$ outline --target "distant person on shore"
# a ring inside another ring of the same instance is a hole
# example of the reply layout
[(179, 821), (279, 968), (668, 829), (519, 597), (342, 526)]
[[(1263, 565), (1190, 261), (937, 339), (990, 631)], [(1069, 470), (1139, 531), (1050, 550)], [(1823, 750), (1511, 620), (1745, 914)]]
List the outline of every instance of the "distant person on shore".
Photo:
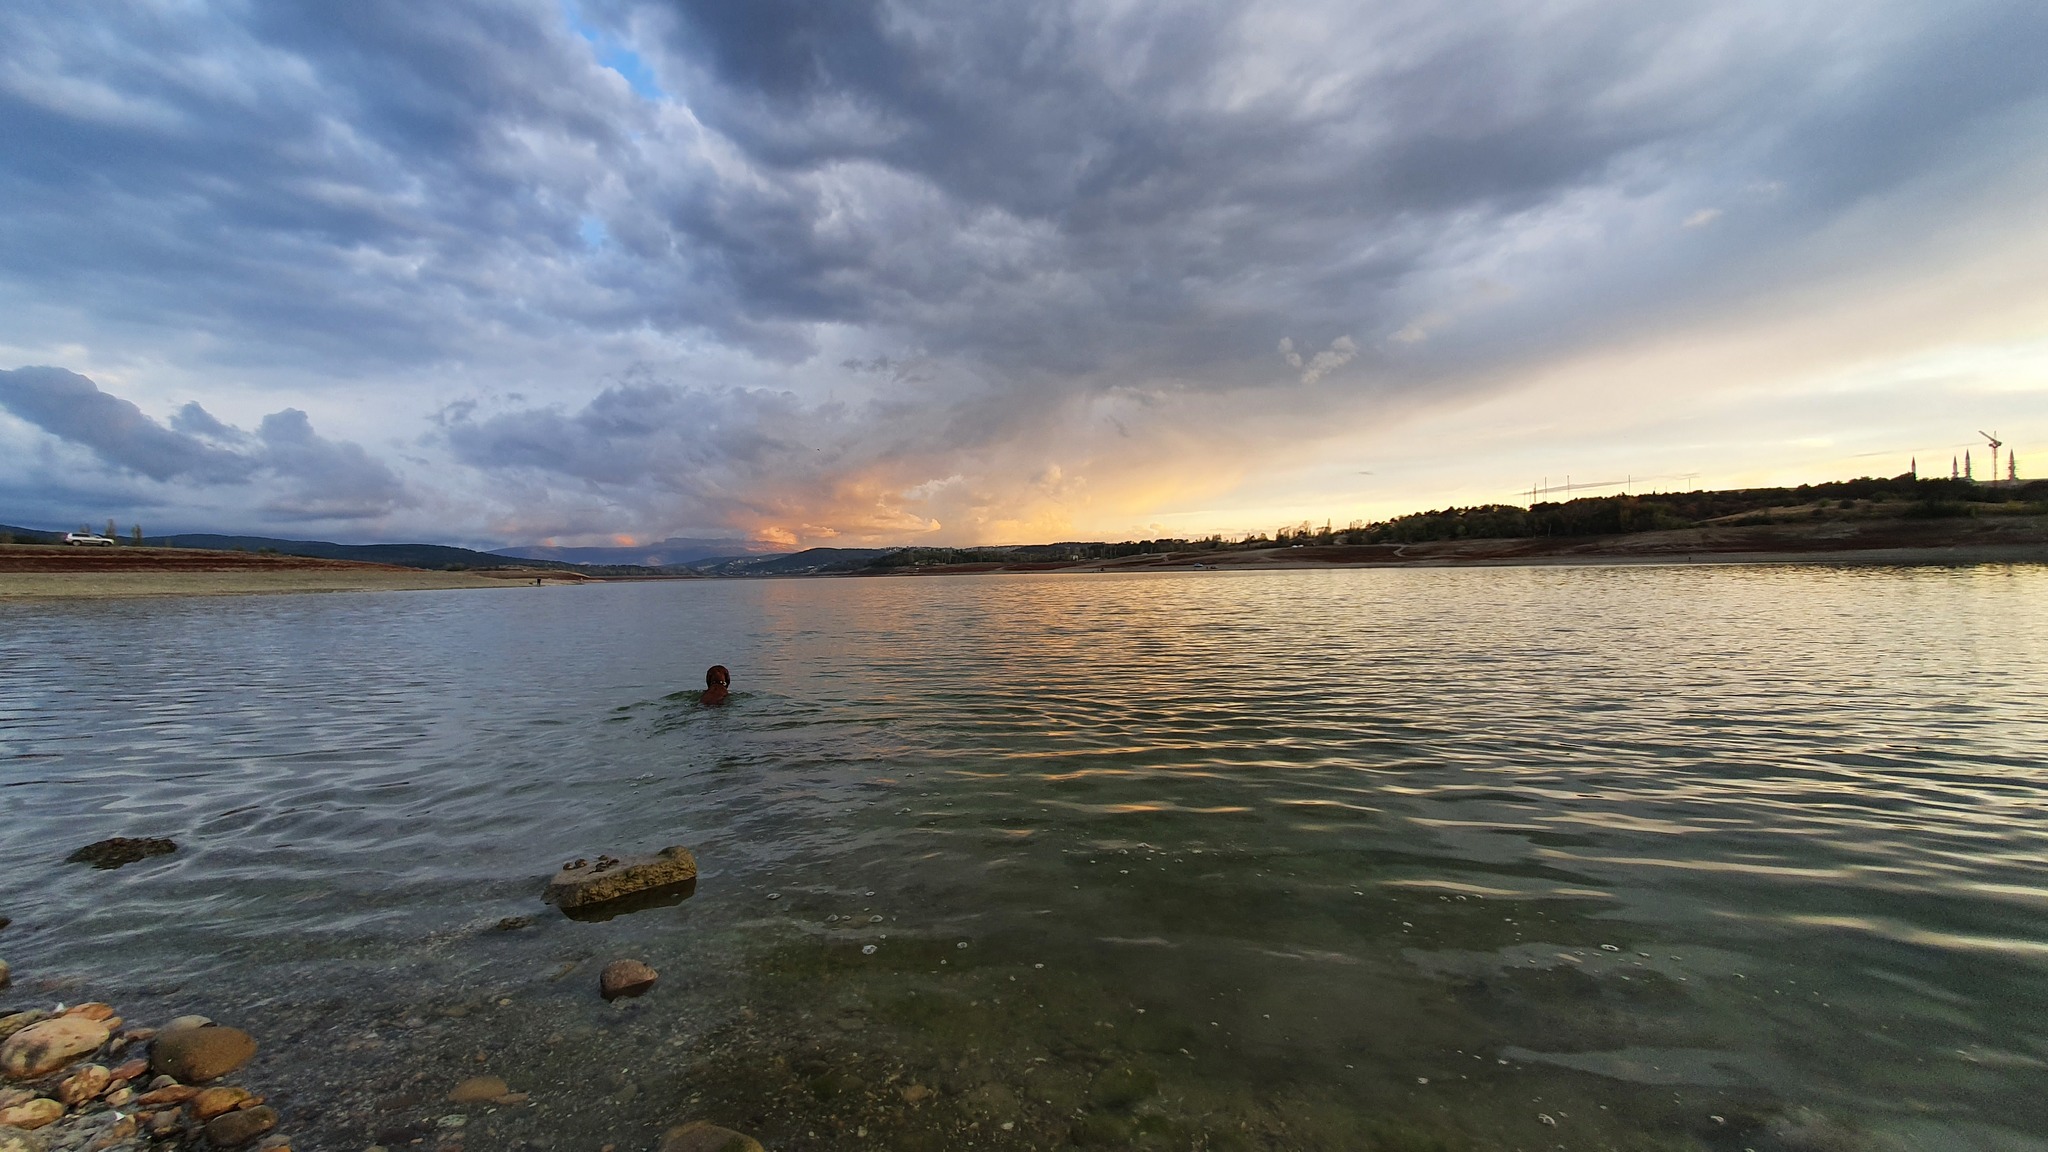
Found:
[(729, 693), (730, 674), (724, 665), (715, 665), (707, 670), (706, 677), (707, 687), (700, 698), (700, 702), (705, 705), (720, 705), (727, 701)]

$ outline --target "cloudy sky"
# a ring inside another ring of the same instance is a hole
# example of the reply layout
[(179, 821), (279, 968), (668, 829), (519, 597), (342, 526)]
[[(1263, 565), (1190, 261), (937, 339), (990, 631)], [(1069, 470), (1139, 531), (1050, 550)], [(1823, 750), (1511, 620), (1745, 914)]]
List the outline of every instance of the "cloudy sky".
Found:
[(2038, 0), (1734, 2), (1343, 0), (952, 0), (357, 0), (351, 3), (18, 0), (0, 8), (0, 522), (59, 528), (111, 518), (149, 528), (501, 545), (713, 537), (771, 545), (989, 542), (1224, 533), (1516, 498), (1541, 481), (1716, 486), (1939, 470), (1986, 429), (2013, 443), (2022, 474), (2048, 475), (2048, 14)]

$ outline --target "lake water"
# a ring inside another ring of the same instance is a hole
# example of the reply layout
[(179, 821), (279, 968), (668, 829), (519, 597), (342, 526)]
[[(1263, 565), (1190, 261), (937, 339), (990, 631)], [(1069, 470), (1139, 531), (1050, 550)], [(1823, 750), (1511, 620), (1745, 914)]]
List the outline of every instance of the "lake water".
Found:
[[(95, 996), (145, 1023), (192, 1010), (249, 1028), (265, 1047), (242, 1081), (270, 1092), (299, 1148), (650, 1148), (661, 1126), (699, 1116), (752, 1131), (772, 1148), (1661, 1149), (2043, 1149), (2048, 1135), (2048, 568), (1657, 567), (1380, 570), (692, 582), (460, 592), (0, 605), (0, 951), (18, 974), (0, 1008)], [(693, 898), (600, 922), (570, 922), (538, 899), (563, 860), (675, 844), (693, 847), (703, 870)], [(173, 836), (180, 851), (110, 872), (62, 863), (72, 848), (111, 835)], [(647, 998), (601, 1003), (595, 971), (626, 956), (663, 972)], [(457, 1108), (444, 1094), (473, 1071), (533, 1094), (523, 1108)], [(714, 661), (734, 669), (733, 702), (707, 710), (687, 695)]]

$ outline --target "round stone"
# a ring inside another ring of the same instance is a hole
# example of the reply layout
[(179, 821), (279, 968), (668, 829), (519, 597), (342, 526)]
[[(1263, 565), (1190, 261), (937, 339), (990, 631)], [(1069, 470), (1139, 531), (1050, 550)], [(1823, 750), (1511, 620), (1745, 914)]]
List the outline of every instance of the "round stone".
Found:
[(201, 1083), (229, 1073), (245, 1064), (257, 1051), (257, 1042), (246, 1033), (230, 1027), (208, 1026), (164, 1032), (153, 1041), (150, 1059), (153, 1070), (187, 1084)]
[(640, 961), (627, 959), (612, 962), (602, 971), (600, 981), (600, 994), (608, 1002), (621, 997), (630, 997), (642, 995), (653, 987), (658, 978), (658, 972)]

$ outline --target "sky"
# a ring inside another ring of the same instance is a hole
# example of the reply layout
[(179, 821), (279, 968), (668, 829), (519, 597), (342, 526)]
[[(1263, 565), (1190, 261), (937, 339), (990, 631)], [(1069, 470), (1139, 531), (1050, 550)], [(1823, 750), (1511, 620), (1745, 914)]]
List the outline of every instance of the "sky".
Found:
[(51, 528), (93, 525), (498, 546), (732, 539), (757, 549), (1233, 535), (1463, 504), (1527, 501), (1542, 486), (1647, 491), (1947, 471), (1964, 450), (1984, 477), (1989, 431), (2011, 446), (2021, 475), (2048, 475), (2048, 13), (2038, 0), (1735, 2), (1336, 0), (955, 0), (359, 0), (348, 4), (16, 1), (0, 8), (0, 522)]

